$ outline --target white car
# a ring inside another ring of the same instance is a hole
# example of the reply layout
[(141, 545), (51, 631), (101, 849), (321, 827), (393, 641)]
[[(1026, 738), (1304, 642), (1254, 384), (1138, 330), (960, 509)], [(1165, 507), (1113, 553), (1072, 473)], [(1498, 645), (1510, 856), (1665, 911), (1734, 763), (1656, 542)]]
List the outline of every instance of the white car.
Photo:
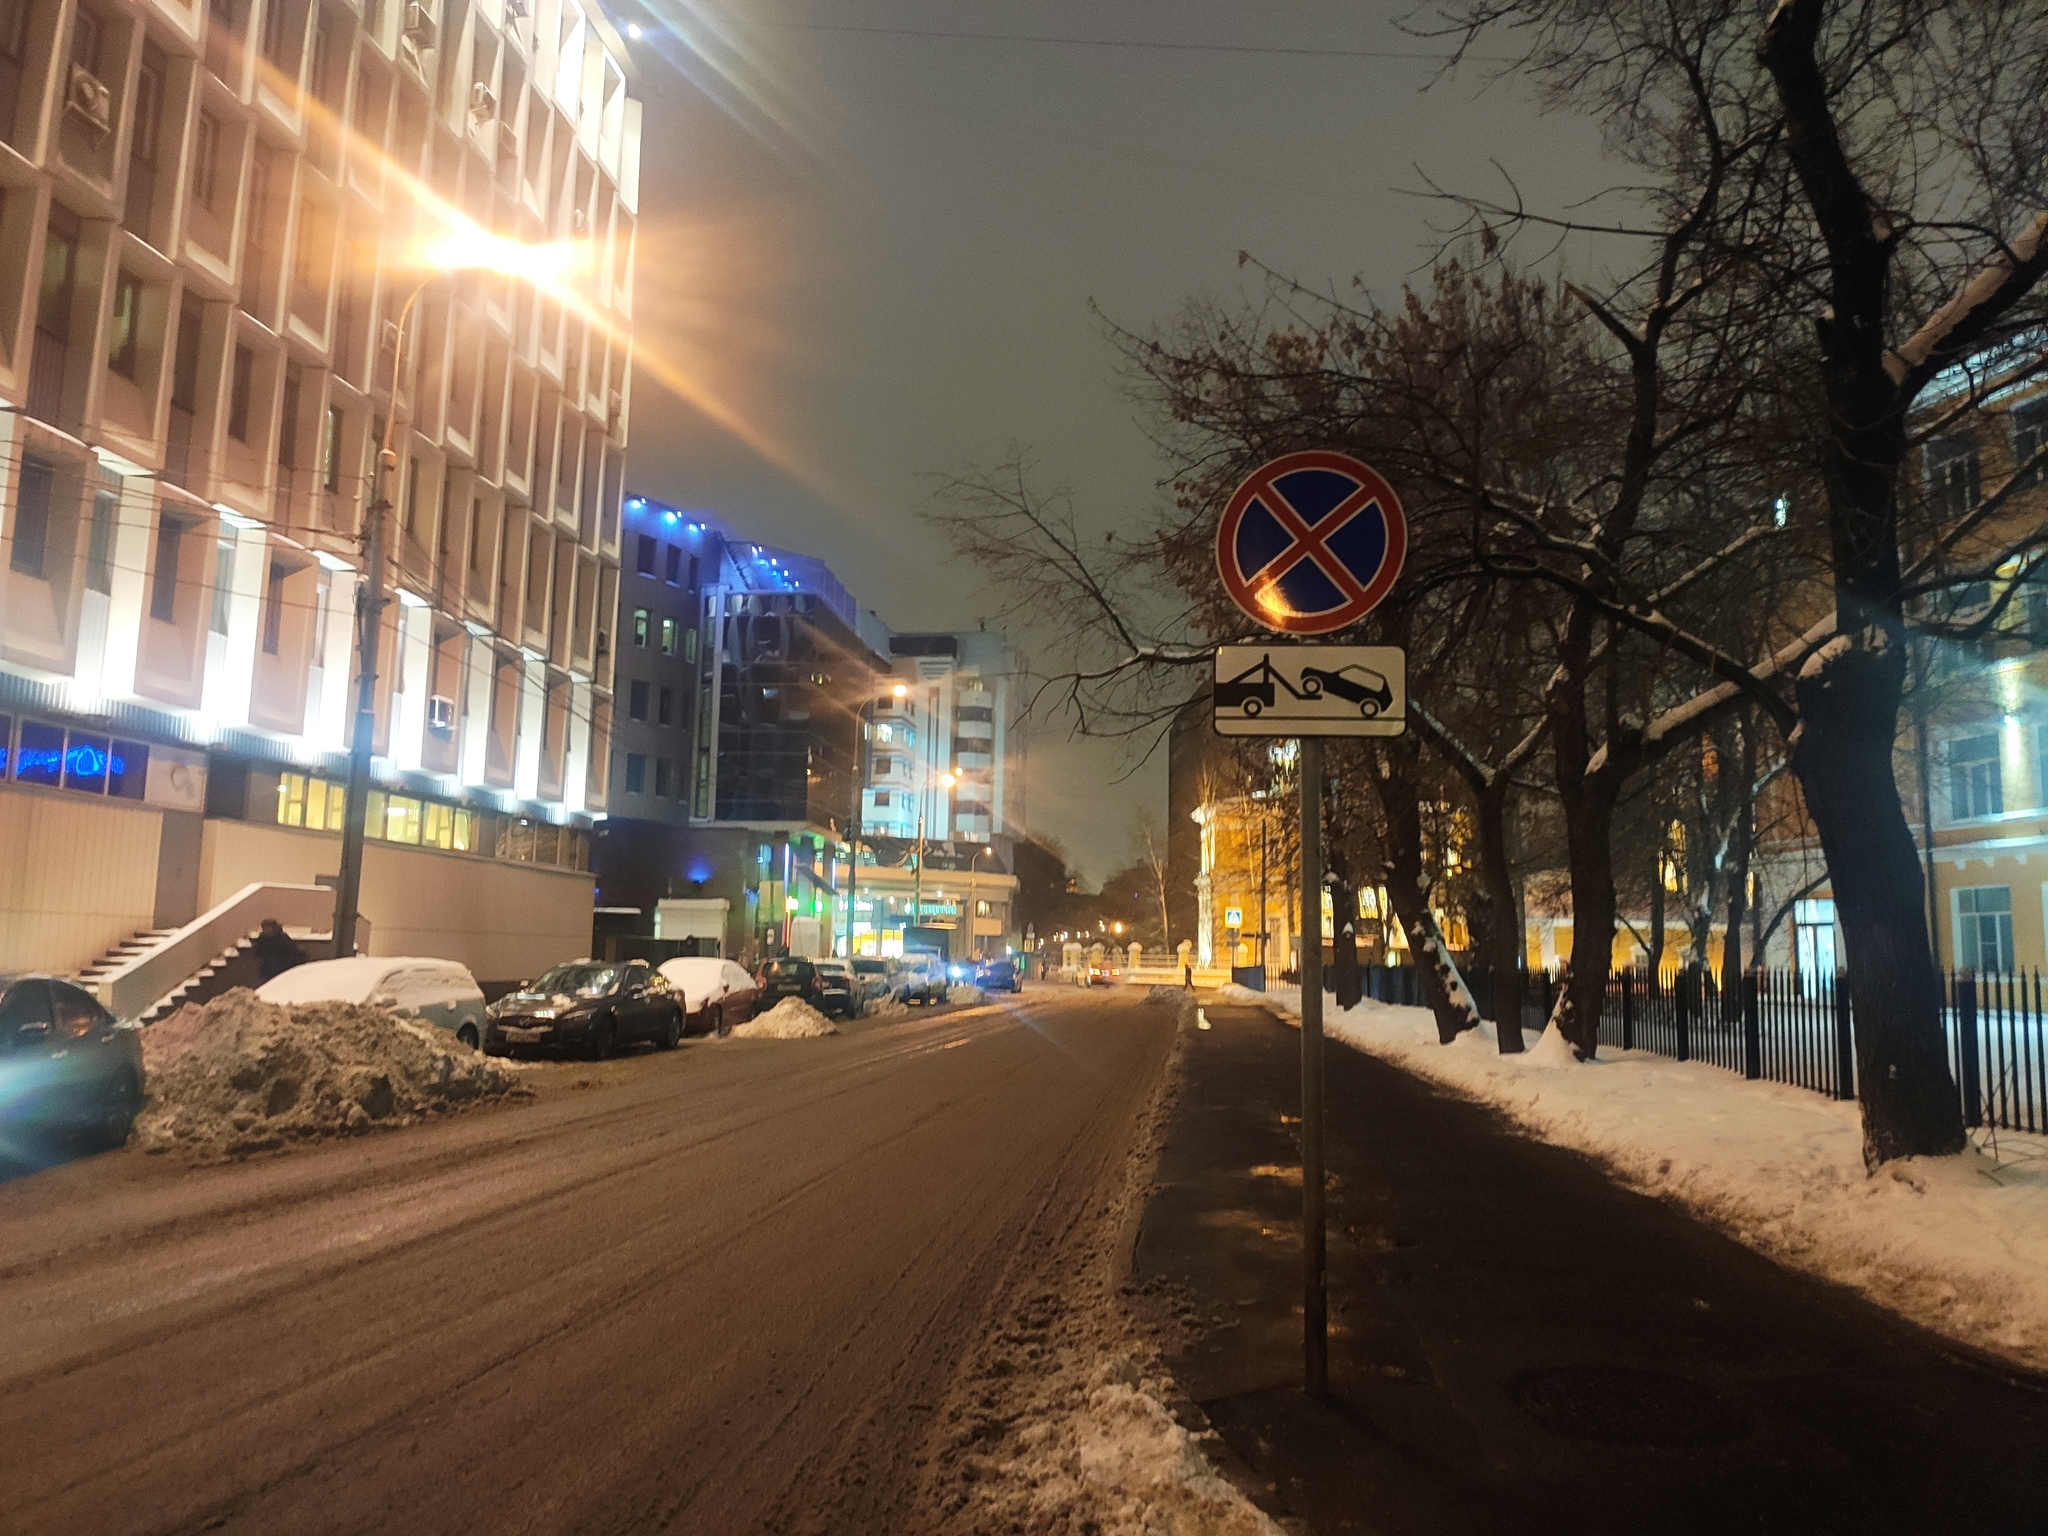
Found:
[(284, 1005), (301, 1005), (332, 1001), (381, 1006), (452, 1032), (466, 1045), (481, 1048), (487, 1005), (474, 977), (461, 963), (436, 958), (359, 956), (299, 964), (262, 984), (255, 994), (264, 1001)]
[(757, 998), (757, 985), (753, 976), (735, 962), (715, 957), (678, 957), (662, 963), (658, 971), (682, 998), (686, 1033), (727, 1034), (736, 1025), (753, 1017)]

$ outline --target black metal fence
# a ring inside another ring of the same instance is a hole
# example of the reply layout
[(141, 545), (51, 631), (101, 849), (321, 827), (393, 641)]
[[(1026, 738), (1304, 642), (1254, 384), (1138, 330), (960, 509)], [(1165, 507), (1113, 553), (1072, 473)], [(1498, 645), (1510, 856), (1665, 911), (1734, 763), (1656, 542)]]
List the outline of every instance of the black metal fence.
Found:
[[(1848, 1100), (1856, 1095), (1855, 1019), (1845, 976), (1801, 976), (1789, 971), (1753, 970), (1725, 991), (1704, 968), (1690, 967), (1656, 978), (1644, 969), (1610, 977), (1598, 1035), (1604, 1046), (1651, 1051), (1678, 1060), (1701, 1060), (1753, 1078), (1781, 1082)], [(1962, 971), (1943, 978), (1950, 1065), (1966, 1123), (2033, 1132), (2048, 1130), (2048, 1012), (2040, 973), (1982, 976)]]

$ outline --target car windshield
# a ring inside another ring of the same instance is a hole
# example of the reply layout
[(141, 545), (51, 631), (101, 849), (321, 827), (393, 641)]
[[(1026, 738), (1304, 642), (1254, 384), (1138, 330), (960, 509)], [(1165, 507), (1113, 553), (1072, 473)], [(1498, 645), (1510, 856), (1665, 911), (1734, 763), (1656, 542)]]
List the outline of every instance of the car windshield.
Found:
[(583, 962), (559, 965), (549, 970), (533, 984), (530, 990), (541, 995), (563, 994), (581, 996), (597, 996), (609, 991), (616, 985), (624, 970), (622, 966)]
[(780, 959), (769, 962), (766, 968), (766, 974), (771, 977), (782, 978), (801, 978), (810, 968), (810, 961), (798, 959)]
[(854, 971), (864, 975), (887, 975), (887, 965), (885, 961), (878, 959), (857, 959), (852, 962)]

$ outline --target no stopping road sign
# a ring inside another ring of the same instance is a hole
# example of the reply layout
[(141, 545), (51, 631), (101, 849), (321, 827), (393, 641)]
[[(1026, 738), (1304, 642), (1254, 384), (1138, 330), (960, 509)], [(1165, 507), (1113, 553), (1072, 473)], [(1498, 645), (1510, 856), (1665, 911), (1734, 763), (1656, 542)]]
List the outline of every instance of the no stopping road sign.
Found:
[(1216, 553), (1219, 573), (1228, 594), (1247, 615), (1266, 627), (1286, 634), (1325, 635), (1356, 623), (1384, 599), (1398, 577), (1406, 554), (1407, 530), (1399, 498), (1383, 477), (1361, 461), (1338, 451), (1314, 450), (1285, 454), (1261, 466), (1238, 487), (1219, 522)]

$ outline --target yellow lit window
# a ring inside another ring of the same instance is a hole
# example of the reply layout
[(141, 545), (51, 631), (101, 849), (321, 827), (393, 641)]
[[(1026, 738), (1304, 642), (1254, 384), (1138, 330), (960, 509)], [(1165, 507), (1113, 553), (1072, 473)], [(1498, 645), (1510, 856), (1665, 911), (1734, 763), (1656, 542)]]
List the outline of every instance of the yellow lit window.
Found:
[(412, 797), (390, 796), (387, 800), (384, 815), (384, 835), (388, 840), (401, 843), (416, 844), (421, 842), (422, 802)]
[(473, 813), (467, 810), (457, 808), (454, 813), (453, 838), (453, 848), (462, 851), (475, 851), (475, 831)]
[(422, 840), (425, 845), (446, 849), (454, 847), (455, 814), (454, 808), (440, 803), (428, 802), (424, 807), (422, 825)]
[(285, 774), (280, 776), (278, 791), (277, 820), (279, 824), (297, 827), (305, 824), (305, 818), (308, 782), (304, 775)]

